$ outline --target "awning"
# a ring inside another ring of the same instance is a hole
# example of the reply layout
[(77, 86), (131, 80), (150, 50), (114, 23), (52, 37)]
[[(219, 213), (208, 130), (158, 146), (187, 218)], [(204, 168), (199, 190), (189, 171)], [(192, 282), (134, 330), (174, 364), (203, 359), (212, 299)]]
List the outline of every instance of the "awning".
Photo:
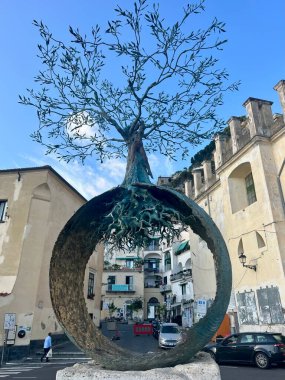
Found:
[(175, 255), (178, 255), (185, 251), (190, 249), (190, 247), (189, 240), (187, 240), (179, 244), (175, 252)]
[(131, 257), (117, 257), (116, 260), (129, 260), (127, 259), (134, 260), (142, 260), (142, 258), (135, 256), (136, 257), (133, 256)]

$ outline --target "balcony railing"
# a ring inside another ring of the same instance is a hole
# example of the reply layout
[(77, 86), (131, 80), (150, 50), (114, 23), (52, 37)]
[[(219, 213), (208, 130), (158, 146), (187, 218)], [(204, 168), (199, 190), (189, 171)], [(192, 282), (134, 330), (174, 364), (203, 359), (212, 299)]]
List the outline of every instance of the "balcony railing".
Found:
[(189, 277), (192, 277), (192, 269), (186, 269), (184, 270), (170, 275), (170, 281), (174, 281), (182, 279), (185, 279)]
[(160, 285), (160, 292), (162, 293), (171, 291), (172, 289), (170, 284), (162, 284), (164, 285)]
[(158, 251), (160, 250), (160, 246), (158, 241), (154, 242), (151, 243), (151, 244), (146, 247), (145, 246), (145, 251)]
[(161, 271), (159, 267), (154, 268), (149, 266), (144, 266), (144, 270), (145, 272), (149, 272), (160, 273)]
[(142, 272), (143, 267), (141, 266), (134, 267), (132, 268), (125, 266), (118, 265), (116, 266), (109, 266), (104, 267), (104, 271), (107, 272), (121, 271), (128, 272), (126, 271), (133, 272)]
[(181, 302), (182, 304), (189, 303), (193, 302), (194, 301), (193, 298), (193, 294), (192, 296), (189, 294), (184, 294), (183, 296), (182, 294)]
[(133, 284), (108, 284), (107, 287), (107, 292), (135, 292), (135, 288)]

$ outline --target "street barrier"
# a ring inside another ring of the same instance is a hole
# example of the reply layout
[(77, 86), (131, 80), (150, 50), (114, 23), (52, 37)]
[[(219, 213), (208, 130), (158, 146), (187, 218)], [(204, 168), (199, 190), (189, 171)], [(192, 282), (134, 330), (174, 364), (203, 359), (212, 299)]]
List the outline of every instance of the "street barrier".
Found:
[(134, 324), (133, 327), (133, 332), (135, 336), (144, 335), (152, 335), (153, 329), (153, 328), (152, 324)]

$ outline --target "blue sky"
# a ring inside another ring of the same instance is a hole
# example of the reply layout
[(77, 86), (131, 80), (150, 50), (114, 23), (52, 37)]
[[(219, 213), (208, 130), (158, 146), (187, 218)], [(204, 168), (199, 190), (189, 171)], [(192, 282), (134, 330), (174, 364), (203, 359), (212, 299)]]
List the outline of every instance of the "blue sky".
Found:
[[(83, 168), (78, 162), (69, 163), (59, 162), (53, 157), (45, 156), (43, 148), (28, 136), (36, 129), (38, 121), (33, 109), (18, 104), (18, 94), (24, 94), (26, 88), (33, 88), (33, 78), (41, 67), (37, 56), (37, 45), (40, 40), (37, 30), (32, 24), (33, 19), (42, 20), (59, 39), (68, 37), (68, 26), (78, 27), (83, 32), (88, 33), (94, 24), (105, 25), (107, 20), (113, 17), (113, 8), (117, 5), (131, 5), (134, 1), (124, 0), (78, 0), (0, 0), (0, 81), (1, 85), (0, 98), (1, 125), (0, 146), (0, 169), (16, 168), (45, 165), (50, 165), (85, 196), (90, 198), (122, 182), (125, 164), (123, 160), (110, 161), (100, 165), (94, 160), (88, 160)], [(273, 87), (279, 80), (284, 79), (285, 47), (284, 43), (285, 27), (284, 19), (285, 13), (285, 0), (274, 0), (270, 2), (263, 0), (207, 0), (206, 11), (203, 15), (203, 21), (210, 20), (215, 16), (226, 23), (226, 37), (228, 41), (220, 58), (220, 65), (227, 68), (231, 81), (242, 81), (238, 92), (228, 93), (225, 98), (225, 103), (218, 112), (226, 121), (233, 115), (237, 116), (246, 114), (242, 103), (250, 96), (273, 101), (273, 112), (281, 112), (278, 96)], [(158, 175), (167, 176), (189, 165), (191, 160), (172, 163), (161, 157), (150, 155), (150, 162), (156, 179)], [(181, 6), (188, 2), (183, 0), (160, 0), (161, 8), (166, 18), (175, 19), (180, 13)]]

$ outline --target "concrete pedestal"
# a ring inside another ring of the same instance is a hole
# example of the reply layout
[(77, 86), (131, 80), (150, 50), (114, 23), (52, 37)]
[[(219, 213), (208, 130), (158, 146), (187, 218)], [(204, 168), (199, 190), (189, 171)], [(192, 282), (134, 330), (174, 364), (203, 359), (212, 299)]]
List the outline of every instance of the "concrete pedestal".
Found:
[(116, 371), (104, 370), (90, 362), (86, 364), (77, 364), (72, 367), (66, 368), (57, 372), (56, 380), (93, 380), (97, 379), (104, 380), (106, 379), (111, 380), (179, 380), (183, 379), (186, 380), (219, 380), (221, 379), (218, 365), (213, 361), (207, 353), (198, 353), (191, 363), (165, 368), (160, 368), (144, 371)]

